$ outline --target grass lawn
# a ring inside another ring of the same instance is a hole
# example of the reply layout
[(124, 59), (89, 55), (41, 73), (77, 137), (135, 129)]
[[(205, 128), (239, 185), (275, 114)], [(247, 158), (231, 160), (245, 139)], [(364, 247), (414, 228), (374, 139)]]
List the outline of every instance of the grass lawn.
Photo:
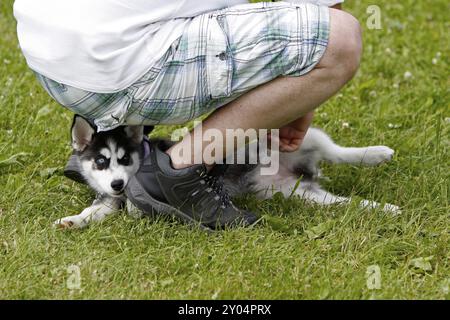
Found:
[[(446, 299), (450, 298), (449, 166), (449, 42), (448, 1), (403, 1), (381, 0), (376, 2), (381, 9), (381, 30), (369, 30), (366, 25), (368, 7), (373, 1), (348, 1), (346, 8), (359, 18), (364, 28), (365, 50), (361, 68), (357, 76), (342, 92), (318, 109), (315, 125), (324, 128), (339, 144), (357, 146), (385, 144), (396, 150), (396, 157), (391, 163), (375, 168), (360, 168), (349, 166), (324, 166), (324, 172), (331, 180), (323, 182), (328, 191), (347, 196), (352, 195), (400, 205), (404, 211), (395, 217), (377, 210), (363, 212), (354, 205), (323, 208), (307, 204), (298, 199), (276, 199), (260, 202), (250, 195), (240, 199), (239, 203), (268, 216), (277, 222), (245, 230), (239, 229), (210, 235), (175, 222), (145, 219), (136, 220), (124, 214), (111, 217), (104, 222), (81, 231), (62, 231), (53, 229), (50, 224), (57, 218), (78, 213), (92, 201), (93, 194), (85, 187), (71, 182), (62, 175), (62, 169), (71, 151), (69, 144), (69, 127), (72, 115), (53, 101), (36, 82), (18, 47), (12, 10), (12, 0), (1, 0), (0, 9), (0, 299), (88, 299), (92, 298), (163, 299), (246, 299)], [(378, 290), (368, 286), (376, 269), (377, 265), (382, 279)], [(159, 128), (157, 133), (167, 135), (171, 128)], [(81, 283), (73, 282), (79, 270)]]

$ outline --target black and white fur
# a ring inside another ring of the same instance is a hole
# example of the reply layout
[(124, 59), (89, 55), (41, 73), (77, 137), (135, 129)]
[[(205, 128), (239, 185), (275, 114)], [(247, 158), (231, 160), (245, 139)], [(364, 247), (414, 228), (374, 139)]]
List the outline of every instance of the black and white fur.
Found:
[[(334, 195), (324, 190), (319, 183), (320, 171), (319, 164), (323, 161), (335, 164), (347, 164), (369, 166), (375, 166), (390, 161), (395, 153), (391, 148), (384, 146), (354, 147), (343, 147), (335, 144), (327, 134), (316, 128), (309, 128), (299, 151), (279, 154), (279, 169), (277, 175), (260, 175), (261, 163), (248, 170), (248, 165), (234, 165), (229, 167), (225, 179), (227, 189), (232, 196), (244, 193), (254, 193), (260, 199), (269, 199), (276, 193), (281, 192), (286, 198), (295, 195), (310, 202), (323, 205), (342, 204), (349, 203), (351, 198)], [(358, 204), (362, 208), (377, 208), (381, 205), (375, 201), (363, 200)], [(400, 213), (399, 207), (391, 204), (385, 204), (381, 210), (394, 213)]]
[(124, 190), (129, 180), (139, 169), (142, 156), (141, 145), (143, 137), (143, 128), (139, 126), (133, 126), (119, 127), (113, 130), (105, 132), (98, 132), (90, 123), (80, 116), (75, 116), (71, 130), (72, 140), (72, 146), (77, 157), (84, 178), (87, 183), (98, 195), (91, 206), (83, 210), (80, 214), (63, 218), (55, 221), (56, 225), (63, 228), (72, 227), (85, 227), (92, 221), (101, 221), (108, 215), (117, 211), (125, 200)]
[[(225, 174), (224, 180), (225, 186), (232, 196), (245, 193), (255, 193), (259, 199), (271, 198), (275, 193), (280, 192), (286, 197), (295, 195), (310, 202), (323, 205), (342, 204), (350, 202), (350, 198), (334, 195), (322, 189), (318, 180), (320, 173), (319, 167), (321, 160), (336, 164), (346, 164), (374, 166), (390, 161), (395, 151), (385, 146), (373, 146), (357, 148), (353, 147), (348, 148), (337, 145), (322, 131), (316, 128), (310, 128), (299, 150), (291, 153), (280, 153), (279, 164), (279, 172), (275, 175), (260, 175), (261, 164), (251, 165), (230, 165)], [(103, 220), (106, 216), (116, 212), (126, 200), (123, 195), (123, 190), (129, 180), (138, 170), (141, 157), (139, 145), (143, 138), (143, 128), (138, 126), (120, 127), (111, 131), (96, 133), (94, 128), (85, 120), (80, 117), (76, 117), (72, 129), (72, 141), (83, 171), (83, 175), (88, 183), (99, 195), (90, 207), (83, 210), (80, 214), (59, 219), (54, 223), (61, 228), (81, 228), (87, 226), (90, 222)], [(363, 200), (358, 204), (362, 208), (377, 208), (382, 205), (374, 201)], [(396, 214), (400, 213), (399, 207), (391, 204), (384, 204), (380, 209)], [(105, 157), (109, 162), (108, 168), (99, 168), (95, 161), (100, 157)], [(130, 214), (140, 216), (136, 209), (128, 202), (127, 207)], [(116, 180), (123, 180), (123, 186), (118, 190), (112, 186)], [(121, 160), (127, 154), (130, 160), (124, 164)]]

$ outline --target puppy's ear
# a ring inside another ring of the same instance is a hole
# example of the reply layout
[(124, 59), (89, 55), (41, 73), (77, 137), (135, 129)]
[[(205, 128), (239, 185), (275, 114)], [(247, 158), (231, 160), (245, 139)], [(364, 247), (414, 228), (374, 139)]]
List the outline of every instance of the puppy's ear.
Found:
[(91, 143), (94, 134), (96, 130), (88, 121), (79, 115), (75, 115), (74, 118), (71, 130), (72, 142), (72, 147), (77, 151), (81, 152)]
[(143, 130), (144, 130), (143, 126), (126, 126), (124, 129), (125, 132), (128, 138), (130, 138), (134, 143), (139, 144), (142, 142), (143, 138)]

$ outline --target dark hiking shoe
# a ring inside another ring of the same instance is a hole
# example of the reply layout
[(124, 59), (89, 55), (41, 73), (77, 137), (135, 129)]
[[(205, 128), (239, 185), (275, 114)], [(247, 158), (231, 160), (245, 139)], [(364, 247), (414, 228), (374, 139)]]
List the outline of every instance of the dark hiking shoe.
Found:
[(125, 192), (129, 200), (138, 208), (148, 214), (168, 214), (189, 223), (198, 225), (206, 229), (222, 229), (226, 227), (247, 226), (254, 224), (258, 218), (252, 213), (241, 210), (235, 207), (223, 186), (221, 171), (208, 173), (204, 165), (195, 165), (191, 167), (178, 170), (172, 168), (170, 158), (162, 149), (163, 141), (155, 144), (151, 143), (149, 154), (144, 160), (139, 171), (129, 182)]
[(72, 153), (72, 155), (70, 156), (65, 168), (63, 172), (66, 177), (74, 181), (79, 183), (86, 184), (86, 180), (85, 179), (81, 173), (81, 170), (78, 158), (75, 154), (76, 153)]

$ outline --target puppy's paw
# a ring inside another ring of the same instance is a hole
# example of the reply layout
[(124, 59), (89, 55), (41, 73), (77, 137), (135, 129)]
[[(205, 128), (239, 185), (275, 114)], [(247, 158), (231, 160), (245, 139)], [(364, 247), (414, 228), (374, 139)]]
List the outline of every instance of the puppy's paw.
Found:
[(363, 163), (370, 166), (375, 166), (392, 160), (395, 151), (388, 147), (384, 146), (370, 146), (372, 147), (367, 147), (366, 150), (365, 155), (364, 153)]
[(53, 225), (55, 228), (62, 229), (75, 229), (84, 227), (84, 224), (82, 220), (77, 216), (68, 216), (54, 221)]

